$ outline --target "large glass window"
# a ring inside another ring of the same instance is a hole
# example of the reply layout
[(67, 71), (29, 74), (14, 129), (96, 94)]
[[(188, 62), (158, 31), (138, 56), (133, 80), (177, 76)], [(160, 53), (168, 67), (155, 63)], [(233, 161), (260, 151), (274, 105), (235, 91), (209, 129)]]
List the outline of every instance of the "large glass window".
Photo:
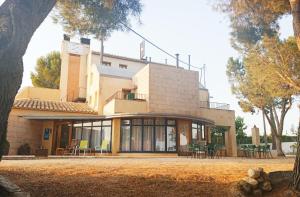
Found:
[(125, 151), (130, 151), (130, 126), (128, 125), (123, 125), (121, 128), (122, 133), (121, 136), (122, 134), (121, 145), (121, 150), (127, 152)]
[(197, 143), (201, 141), (204, 141), (206, 137), (205, 134), (205, 132), (204, 125), (200, 123), (192, 123), (192, 141), (193, 143)]
[(95, 122), (90, 121), (86, 122), (77, 122), (73, 124), (72, 137), (72, 139), (81, 140), (88, 140), (88, 144), (90, 148), (97, 148), (97, 150), (102, 149), (103, 152), (110, 152), (111, 150), (111, 120), (101, 120), (97, 121), (93, 121)]
[(143, 136), (143, 151), (147, 151), (152, 152), (154, 151), (154, 120), (152, 119), (144, 119)]
[(140, 119), (122, 120), (121, 133), (121, 151), (126, 152), (175, 152), (177, 147), (176, 138), (176, 124), (175, 120), (167, 120), (163, 118), (148, 118), (146, 119)]

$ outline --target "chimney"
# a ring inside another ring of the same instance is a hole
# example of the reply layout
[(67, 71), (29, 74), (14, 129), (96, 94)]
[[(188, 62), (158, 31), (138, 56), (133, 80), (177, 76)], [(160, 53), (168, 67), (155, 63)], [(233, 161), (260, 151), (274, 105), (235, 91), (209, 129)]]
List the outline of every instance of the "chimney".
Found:
[(90, 45), (90, 39), (86, 38), (80, 38), (80, 43), (83, 44)]
[(70, 36), (66, 34), (63, 34), (63, 39), (66, 41), (70, 41)]

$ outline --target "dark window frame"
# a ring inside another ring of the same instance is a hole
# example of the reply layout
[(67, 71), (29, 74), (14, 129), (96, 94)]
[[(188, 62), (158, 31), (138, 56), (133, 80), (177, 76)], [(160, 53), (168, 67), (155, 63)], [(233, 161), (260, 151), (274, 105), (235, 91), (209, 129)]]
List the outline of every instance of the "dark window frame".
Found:
[(124, 64), (119, 64), (119, 68), (124, 69), (128, 69), (128, 65)]
[[(121, 119), (120, 132), (120, 148), (119, 152), (124, 153), (177, 153), (178, 149), (178, 134), (177, 123), (176, 119), (163, 118), (164, 120), (164, 124), (160, 124), (156, 125), (156, 123), (155, 121), (160, 118), (150, 118), (146, 117), (148, 118), (125, 118)], [(132, 127), (134, 126), (142, 126), (142, 151), (131, 151), (131, 147)], [(163, 151), (156, 151), (156, 126), (160, 126), (164, 126), (165, 138), (165, 150)], [(144, 127), (147, 126), (153, 126), (153, 134), (152, 139), (153, 151), (144, 151)], [(123, 151), (122, 148), (122, 139), (123, 137), (122, 126), (129, 126), (130, 128), (130, 146), (129, 151)], [(168, 151), (167, 144), (168, 146), (167, 132), (167, 128), (170, 127), (174, 127), (175, 129), (175, 144), (176, 150), (174, 151)], [(142, 121), (143, 122), (139, 125), (133, 125), (132, 122), (133, 119), (141, 119)], [(145, 119), (153, 119), (152, 124), (145, 124)], [(168, 121), (171, 121), (169, 120), (174, 121), (174, 124), (168, 124)], [(123, 121), (129, 121), (129, 124), (123, 124)]]
[[(73, 122), (72, 123), (72, 130), (71, 137), (72, 135), (72, 140), (74, 139), (73, 136), (74, 128), (82, 128), (81, 129), (81, 133), (80, 140), (82, 140), (83, 128), (84, 127), (90, 128), (89, 141), (89, 148), (93, 148), (95, 147), (90, 147), (92, 135), (92, 132), (94, 127), (99, 128), (101, 128), (100, 131), (100, 142), (102, 142), (102, 132), (103, 132), (102, 128), (106, 127), (109, 127), (110, 129), (110, 146), (109, 151), (105, 151), (108, 153), (111, 153), (112, 151), (112, 123), (113, 123), (112, 119), (102, 119), (100, 120), (84, 120)], [(110, 121), (110, 125), (103, 125), (103, 121)], [(82, 125), (86, 122), (91, 122), (91, 125), (89, 126), (84, 126)], [(94, 126), (93, 123), (96, 122), (101, 122), (101, 125)], [(81, 124), (81, 126), (76, 126), (74, 127), (74, 124)], [(101, 152), (97, 150), (98, 151), (93, 150), (97, 153)]]

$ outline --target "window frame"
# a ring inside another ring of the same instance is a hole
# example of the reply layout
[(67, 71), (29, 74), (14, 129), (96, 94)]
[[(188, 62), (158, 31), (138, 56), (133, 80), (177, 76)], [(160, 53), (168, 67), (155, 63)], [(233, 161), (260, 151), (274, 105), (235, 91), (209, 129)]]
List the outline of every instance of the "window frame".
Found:
[[(102, 119), (100, 120), (84, 120), (76, 121), (76, 123), (73, 120), (72, 125), (72, 131), (71, 136), (72, 140), (76, 138), (73, 138), (74, 127), (75, 128), (81, 128), (81, 135), (79, 140), (81, 141), (83, 136), (83, 128), (85, 127), (90, 129), (90, 133), (88, 138), (89, 144), (89, 148), (93, 149), (94, 147), (90, 147), (92, 135), (93, 129), (94, 127), (99, 128), (100, 128), (100, 141), (102, 144), (102, 132), (103, 132), (102, 128), (105, 127), (109, 127), (110, 129), (110, 144), (109, 151), (105, 151), (108, 153), (111, 153), (112, 151), (112, 123), (113, 123), (112, 119)], [(103, 125), (103, 121), (110, 121), (110, 125)], [(94, 122), (101, 122), (100, 127), (99, 125), (95, 126), (94, 125), (93, 126)], [(85, 126), (84, 127), (84, 123), (91, 123), (91, 125)], [(82, 125), (80, 126), (74, 126), (74, 124), (80, 124)], [(95, 153), (98, 153), (102, 151), (97, 150), (96, 152), (94, 149)]]
[[(161, 118), (152, 118), (144, 117), (142, 118), (123, 118), (121, 119), (120, 130), (120, 146), (119, 152), (124, 153), (177, 153), (178, 151), (178, 137), (177, 120), (175, 119), (163, 118), (165, 123), (161, 124), (156, 124), (156, 120)], [(132, 151), (132, 146), (131, 142), (132, 134), (132, 127), (134, 126), (142, 126), (142, 141), (142, 146), (141, 151)], [(150, 126), (154, 127), (153, 128), (153, 132), (152, 141), (153, 150), (151, 151), (145, 151), (144, 148), (144, 128)], [(165, 132), (164, 140), (165, 144), (164, 145), (164, 151), (156, 151), (156, 127), (158, 126), (164, 126), (164, 134)], [(130, 144), (129, 151), (123, 151), (122, 148), (122, 144), (123, 134), (122, 127), (124, 126), (129, 126), (130, 128)], [(175, 129), (175, 138), (176, 150), (172, 151), (168, 151), (167, 131), (168, 127), (174, 127)], [(137, 124), (133, 125), (132, 122), (133, 119), (140, 119), (142, 120), (141, 124)], [(148, 119), (152, 119), (152, 123), (148, 124), (149, 123), (145, 124), (145, 120), (150, 120)], [(168, 120), (169, 121), (174, 121), (174, 124), (168, 124)], [(129, 121), (128, 123), (124, 124), (123, 120), (124, 121)]]

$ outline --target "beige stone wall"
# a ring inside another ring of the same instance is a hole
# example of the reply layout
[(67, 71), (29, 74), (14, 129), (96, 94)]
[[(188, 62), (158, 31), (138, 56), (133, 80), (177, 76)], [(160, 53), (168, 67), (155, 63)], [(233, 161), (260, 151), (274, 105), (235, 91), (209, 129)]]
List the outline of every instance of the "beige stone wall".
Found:
[[(51, 154), (53, 139), (54, 125), (54, 121), (43, 121), (42, 124), (43, 122), (42, 129), (42, 134), (41, 143), (42, 147), (48, 149), (48, 153), (49, 155)], [(48, 140), (44, 140), (44, 133), (46, 128), (47, 128), (51, 129), (50, 133), (49, 138)]]
[(106, 105), (105, 101), (118, 91), (122, 91), (122, 89), (132, 89), (134, 88), (131, 80), (130, 79), (120, 78), (105, 76), (100, 76), (100, 88), (99, 107), (99, 114), (103, 114), (103, 110), (105, 103)]
[(154, 64), (150, 64), (149, 83), (149, 112), (165, 112), (179, 114), (191, 115), (195, 115), (199, 104), (199, 91), (198, 72), (180, 69), (174, 67)]
[(202, 102), (208, 102), (209, 100), (209, 93), (207, 89), (199, 89), (199, 101)]
[(149, 103), (149, 65), (147, 65), (137, 73), (136, 74), (132, 80), (135, 87), (136, 85), (136, 89), (135, 92), (139, 94), (144, 94), (146, 97), (146, 99)]
[(198, 116), (204, 118), (214, 121), (216, 126), (223, 126), (228, 127), (228, 132), (225, 133), (225, 145), (229, 156), (236, 156), (237, 154), (236, 134), (235, 127), (235, 112), (231, 110), (208, 109), (204, 108), (199, 108), (198, 112)]
[(7, 140), (9, 141), (10, 145), (9, 155), (13, 155), (17, 154), (17, 151), (20, 146), (26, 143), (30, 145), (33, 154), (34, 150), (41, 146), (42, 130), (43, 124), (41, 121), (37, 121), (27, 120), (18, 116), (19, 114), (13, 110), (11, 111), (8, 122), (8, 127)]
[(59, 101), (60, 99), (60, 91), (57, 89), (42, 88), (36, 87), (24, 87), (26, 88), (22, 88), (17, 94), (15, 99), (37, 99), (51, 101)]
[(117, 118), (115, 119), (113, 119), (112, 124), (112, 155), (117, 155), (120, 149), (120, 131), (121, 123), (121, 119)]
[(146, 101), (130, 100), (122, 100), (114, 99), (112, 100), (104, 106), (103, 110), (103, 114), (106, 115), (110, 115), (118, 113), (146, 113), (147, 111), (147, 103)]
[(191, 127), (192, 121), (190, 120), (177, 120), (178, 137), (177, 138), (178, 142), (177, 140), (179, 146), (184, 146), (191, 143)]
[(71, 113), (57, 112), (37, 111), (29, 110), (13, 109), (10, 114), (8, 122), (8, 127), (7, 138), (10, 143), (10, 150), (8, 154), (13, 155), (17, 154), (17, 149), (25, 143), (28, 143), (31, 147), (33, 154), (36, 149), (42, 146), (50, 148), (49, 149), (51, 152), (53, 129), (50, 136), (49, 142), (43, 141), (43, 133), (45, 128), (51, 128), (52, 124), (53, 126), (52, 121), (34, 120), (29, 120), (19, 116), (31, 115), (38, 116), (56, 116), (60, 115), (71, 116), (91, 116), (87, 114)]

